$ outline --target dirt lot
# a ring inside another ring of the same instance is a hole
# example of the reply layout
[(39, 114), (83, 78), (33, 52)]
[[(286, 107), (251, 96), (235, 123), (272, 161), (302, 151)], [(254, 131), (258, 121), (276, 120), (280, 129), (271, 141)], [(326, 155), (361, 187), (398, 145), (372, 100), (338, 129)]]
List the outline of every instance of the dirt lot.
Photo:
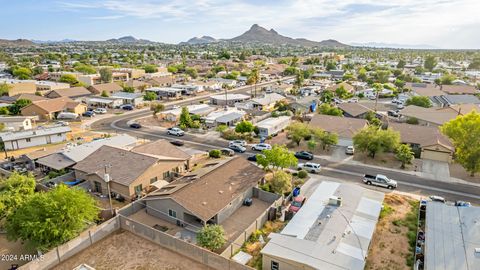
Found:
[(449, 165), (450, 175), (452, 177), (463, 179), (463, 180), (475, 183), (480, 183), (480, 175), (478, 172), (473, 178), (460, 164), (453, 162)]
[(99, 270), (106, 269), (127, 269), (144, 270), (148, 269), (171, 270), (208, 270), (207, 266), (201, 264), (187, 258), (179, 254), (163, 248), (156, 244), (126, 231), (122, 231), (106, 238), (83, 251), (52, 269), (60, 270), (63, 269), (72, 269), (80, 264), (85, 263)]
[(0, 261), (0, 269), (6, 269), (10, 268), (12, 264), (22, 265), (28, 262), (19, 258), (23, 255), (31, 255), (35, 254), (34, 250), (28, 249), (25, 244), (22, 244), (21, 241), (13, 242), (7, 240), (5, 234), (0, 234), (0, 255), (11, 255), (13, 256), (3, 257)]
[(407, 265), (407, 258), (414, 256), (410, 251), (409, 239), (407, 235), (409, 230), (405, 222), (411, 212), (411, 204), (414, 200), (408, 197), (395, 194), (389, 194), (385, 196), (384, 206), (371, 243), (365, 269), (370, 270), (408, 270), (412, 268)]

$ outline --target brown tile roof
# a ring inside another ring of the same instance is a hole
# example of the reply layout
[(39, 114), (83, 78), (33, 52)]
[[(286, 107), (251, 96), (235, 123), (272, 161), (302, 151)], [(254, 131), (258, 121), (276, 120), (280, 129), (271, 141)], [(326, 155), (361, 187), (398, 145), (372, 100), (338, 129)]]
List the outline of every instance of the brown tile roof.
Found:
[(22, 109), (23, 110), (32, 106), (33, 108), (33, 106), (37, 107), (47, 113), (59, 112), (64, 110), (67, 109), (72, 109), (79, 105), (81, 103), (73, 101), (70, 98), (66, 98), (63, 97), (59, 98), (50, 99), (35, 101), (31, 104), (27, 106)]
[(122, 84), (126, 86), (132, 87), (136, 89), (138, 89), (142, 87), (151, 87), (152, 85), (150, 83), (142, 81), (136, 80), (130, 80), (126, 82), (119, 82), (118, 81), (119, 85), (123, 85)]
[(469, 113), (474, 110), (479, 113), (480, 113), (480, 104), (457, 104), (443, 109), (448, 109), (452, 110), (461, 115), (465, 115), (465, 114)]
[[(238, 197), (250, 188), (254, 187), (264, 177), (265, 173), (263, 170), (240, 157), (236, 157), (230, 159), (223, 163), (217, 165), (213, 168), (209, 168), (207, 173), (198, 177), (188, 176), (173, 182), (162, 189), (148, 195), (146, 199), (167, 198), (172, 199), (196, 216), (206, 221), (213, 217)], [(164, 193), (173, 186), (174, 190)]]
[(121, 86), (116, 83), (112, 82), (113, 83), (98, 84), (90, 86), (90, 91), (95, 94), (100, 94), (104, 91), (108, 92), (106, 93), (111, 93), (119, 91), (122, 91), (123, 89)]
[(172, 159), (187, 160), (191, 158), (191, 156), (177, 147), (173, 145), (168, 141), (163, 139), (162, 139), (148, 143), (140, 145), (132, 149), (131, 151), (144, 154), (153, 155), (161, 159)]
[(442, 91), (449, 94), (476, 94), (480, 92), (473, 86), (469, 85), (468, 85), (442, 85), (441, 88)]
[(123, 185), (128, 186), (132, 183), (148, 169), (154, 165), (158, 160), (157, 158), (133, 152), (127, 150), (104, 145), (91, 154), (86, 158), (76, 164), (73, 168), (80, 171), (90, 174), (95, 174), (103, 178), (104, 176), (105, 165), (111, 166), (108, 170), (112, 181)]
[(433, 97), (434, 96), (441, 96), (446, 94), (440, 90), (440, 87), (435, 85), (436, 84), (418, 83), (407, 83), (405, 87), (412, 90), (414, 92), (421, 96)]
[(334, 91), (338, 88), (342, 86), (343, 86), (346, 91), (351, 92), (355, 90), (355, 88), (351, 85), (345, 82), (341, 82), (341, 83), (336, 84), (326, 88), (328, 89), (326, 90)]
[(399, 114), (403, 116), (409, 117), (413, 117), (418, 119), (424, 121), (438, 125), (442, 125), (442, 124), (451, 120), (458, 116), (458, 112), (455, 111), (449, 108), (440, 108), (442, 109), (434, 108), (425, 108), (413, 105), (409, 105), (404, 108)]
[(448, 138), (441, 133), (439, 127), (426, 126), (414, 125), (399, 123), (389, 123), (389, 127), (399, 132), (401, 136), (401, 141), (404, 143), (411, 143), (418, 144), (422, 147), (435, 145), (440, 144), (448, 148), (453, 152), (454, 148), (453, 145)]
[(145, 80), (145, 82), (150, 84), (153, 86), (169, 85), (175, 82), (174, 78), (170, 76), (164, 76), (162, 77), (156, 77), (150, 78)]
[(61, 89), (53, 90), (47, 94), (45, 95), (48, 97), (50, 96), (55, 97), (59, 96), (60, 97), (76, 97), (92, 95), (92, 94), (89, 90), (82, 86), (78, 86), (80, 87), (76, 87)]
[(372, 111), (371, 109), (361, 104), (357, 103), (342, 103), (337, 106), (342, 110), (342, 111), (352, 116), (352, 117), (356, 117), (361, 115), (370, 111)]
[(11, 97), (15, 99), (15, 100), (22, 99), (27, 99), (32, 101), (46, 100), (47, 98), (33, 94), (29, 94), (25, 93), (23, 94), (18, 94)]
[(309, 126), (318, 128), (322, 128), (325, 131), (338, 134), (339, 137), (344, 138), (352, 138), (354, 134), (367, 125), (367, 121), (364, 119), (360, 119), (344, 117), (331, 116), (327, 115), (315, 114), (311, 120)]

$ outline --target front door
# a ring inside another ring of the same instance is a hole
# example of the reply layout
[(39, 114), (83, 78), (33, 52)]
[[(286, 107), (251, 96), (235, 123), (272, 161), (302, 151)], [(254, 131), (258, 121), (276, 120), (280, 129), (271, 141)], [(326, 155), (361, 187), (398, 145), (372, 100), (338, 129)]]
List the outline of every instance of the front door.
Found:
[(102, 186), (100, 182), (94, 181), (94, 191), (97, 192), (101, 193), (102, 191)]

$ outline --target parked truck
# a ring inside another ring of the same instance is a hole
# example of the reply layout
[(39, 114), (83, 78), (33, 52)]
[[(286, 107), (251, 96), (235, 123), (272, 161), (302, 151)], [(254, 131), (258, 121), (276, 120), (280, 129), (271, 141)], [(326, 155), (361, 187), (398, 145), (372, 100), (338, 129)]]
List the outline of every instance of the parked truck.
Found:
[(390, 179), (386, 176), (381, 174), (373, 175), (365, 174), (364, 177), (363, 182), (367, 184), (368, 185), (374, 185), (384, 187), (390, 189), (398, 188), (397, 187), (397, 182), (394, 180)]

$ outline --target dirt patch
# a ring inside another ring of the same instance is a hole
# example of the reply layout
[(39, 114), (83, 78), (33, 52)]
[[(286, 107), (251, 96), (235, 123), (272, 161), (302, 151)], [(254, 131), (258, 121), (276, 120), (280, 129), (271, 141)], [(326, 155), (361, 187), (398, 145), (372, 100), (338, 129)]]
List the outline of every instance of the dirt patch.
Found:
[(174, 122), (170, 122), (163, 120), (158, 117), (149, 116), (147, 117), (141, 118), (136, 120), (137, 123), (139, 123), (144, 126), (154, 126), (167, 128), (175, 126), (177, 124)]
[(206, 270), (208, 267), (179, 254), (164, 248), (154, 243), (126, 231), (113, 234), (62, 263), (53, 269), (59, 270), (62, 269), (72, 269), (80, 264), (85, 263), (93, 267), (98, 270), (107, 269), (130, 269), (141, 270), (146, 269), (179, 270)]
[(410, 249), (408, 234), (409, 229), (400, 222), (406, 220), (412, 209), (411, 203), (416, 201), (409, 197), (396, 194), (389, 194), (385, 196), (384, 204), (384, 208), (381, 213), (380, 218), (371, 242), (365, 269), (370, 270), (408, 270), (412, 267), (407, 265), (407, 259), (409, 256), (413, 258), (413, 254)]
[[(384, 167), (395, 169), (401, 169), (401, 162), (397, 160), (393, 153), (385, 153), (377, 154), (374, 159), (373, 159), (366, 154), (361, 152), (355, 152), (355, 155), (353, 156), (353, 160), (361, 162), (365, 164)], [(422, 169), (421, 163), (422, 164), (421, 160), (413, 160), (412, 164), (407, 164), (404, 170), (409, 171), (421, 171)]]
[(23, 256), (37, 254), (33, 249), (29, 248), (24, 244), (20, 241), (12, 242), (8, 241), (5, 234), (0, 234), (0, 255), (4, 255), (0, 261), (0, 269), (8, 269), (14, 264), (22, 265), (27, 263), (28, 261), (20, 258)]
[(452, 177), (458, 178), (460, 179), (471, 182), (476, 183), (480, 183), (480, 175), (478, 172), (474, 177), (470, 176), (470, 173), (465, 170), (460, 164), (453, 162), (449, 165), (450, 175)]

